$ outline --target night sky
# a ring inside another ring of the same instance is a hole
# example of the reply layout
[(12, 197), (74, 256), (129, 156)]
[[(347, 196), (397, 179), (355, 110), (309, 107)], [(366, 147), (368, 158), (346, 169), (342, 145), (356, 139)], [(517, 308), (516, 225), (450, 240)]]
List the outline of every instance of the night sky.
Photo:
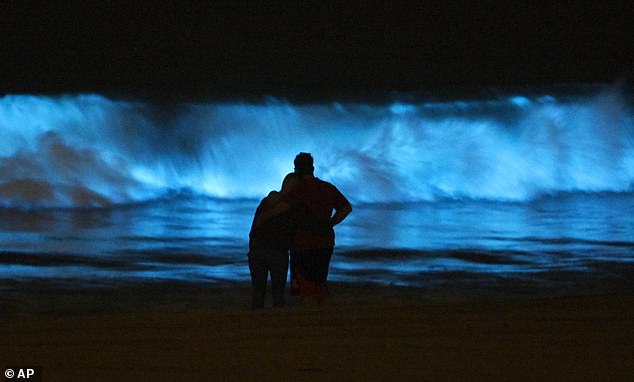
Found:
[(416, 6), (391, 5), (371, 6), (364, 3), (298, 2), (292, 5), (258, 6), (245, 1), (173, 2), (165, 4), (138, 2), (123, 5), (59, 2), (10, 1), (2, 3), (0, 13), (0, 93), (31, 93), (46, 94), (96, 92), (108, 95), (173, 99), (223, 99), (270, 96), (293, 99), (325, 99), (341, 97), (366, 97), (397, 92), (416, 92), (449, 96), (500, 88), (625, 81), (630, 83), (634, 69), (634, 8), (626, 2), (550, 2), (546, 4), (531, 2), (415, 2)]

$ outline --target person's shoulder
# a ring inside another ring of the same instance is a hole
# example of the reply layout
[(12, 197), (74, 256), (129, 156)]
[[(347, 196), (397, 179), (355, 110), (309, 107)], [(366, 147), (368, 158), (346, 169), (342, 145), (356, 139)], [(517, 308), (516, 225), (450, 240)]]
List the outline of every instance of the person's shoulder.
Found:
[(329, 182), (316, 177), (315, 176), (314, 180), (321, 185), (330, 187), (334, 187), (334, 185), (333, 184)]
[(337, 187), (333, 184), (329, 182), (318, 178), (314, 178), (319, 184), (321, 187), (333, 190), (338, 190)]
[(340, 190), (333, 184), (329, 182), (321, 180), (319, 180), (319, 181), (321, 185), (321, 192), (327, 193), (328, 194), (332, 197), (340, 201), (337, 203), (341, 204), (345, 203), (349, 203), (349, 202)]

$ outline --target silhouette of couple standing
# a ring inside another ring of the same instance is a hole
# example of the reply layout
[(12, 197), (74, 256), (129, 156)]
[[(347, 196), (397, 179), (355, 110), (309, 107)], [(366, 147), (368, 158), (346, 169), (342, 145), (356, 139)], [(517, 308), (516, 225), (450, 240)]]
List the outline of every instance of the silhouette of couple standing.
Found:
[(291, 285), (291, 295), (299, 295), (302, 305), (321, 305), (328, 295), (327, 279), (329, 266), (335, 243), (335, 236), (333, 227), (343, 221), (352, 210), (351, 204), (335, 186), (314, 176), (313, 158), (311, 154), (301, 152), (294, 159), (295, 170), (284, 178), (280, 192), (272, 191), (260, 203), (256, 211), (249, 235), (249, 252), (248, 257), (252, 283), (252, 309), (264, 308), (267, 281), (269, 272), (271, 276), (273, 307), (284, 307), (284, 294), (289, 264), (289, 249), (290, 253)]

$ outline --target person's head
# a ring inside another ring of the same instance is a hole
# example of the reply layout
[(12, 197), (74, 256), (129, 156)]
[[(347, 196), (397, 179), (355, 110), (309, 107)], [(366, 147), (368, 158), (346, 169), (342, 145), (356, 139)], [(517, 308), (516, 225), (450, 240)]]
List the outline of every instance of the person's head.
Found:
[(313, 158), (310, 153), (301, 152), (295, 157), (294, 162), (295, 174), (300, 176), (309, 175), (313, 175), (314, 169), (313, 162)]
[(293, 173), (288, 173), (285, 177), (282, 183), (281, 191), (280, 192), (281, 194), (285, 194), (289, 192), (299, 183), (300, 179), (300, 178), (297, 174)]

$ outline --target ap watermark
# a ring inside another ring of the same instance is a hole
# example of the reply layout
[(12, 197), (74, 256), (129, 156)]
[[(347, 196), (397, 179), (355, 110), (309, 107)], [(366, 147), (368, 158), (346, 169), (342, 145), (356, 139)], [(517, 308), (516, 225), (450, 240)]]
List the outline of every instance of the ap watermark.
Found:
[(15, 382), (23, 381), (34, 382), (42, 382), (42, 371), (41, 367), (31, 366), (8, 366), (4, 368), (4, 381)]

